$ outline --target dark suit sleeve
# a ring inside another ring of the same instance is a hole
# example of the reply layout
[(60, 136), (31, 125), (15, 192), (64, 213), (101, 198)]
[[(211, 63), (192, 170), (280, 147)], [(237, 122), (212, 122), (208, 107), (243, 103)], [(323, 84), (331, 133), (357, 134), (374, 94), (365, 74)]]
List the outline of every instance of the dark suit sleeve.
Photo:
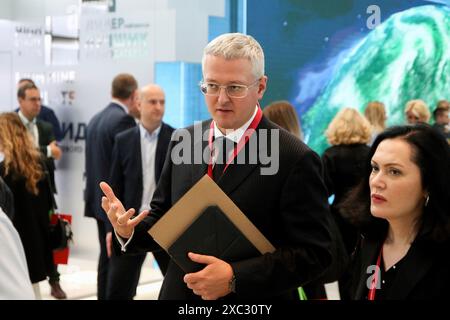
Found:
[(124, 171), (121, 162), (121, 150), (120, 145), (121, 141), (116, 135), (112, 155), (112, 161), (109, 182), (110, 180), (110, 185), (115, 193), (116, 197), (122, 200), (124, 199), (124, 192), (123, 173)]
[(45, 137), (47, 144), (47, 145), (56, 140), (53, 129), (50, 123), (44, 123), (46, 124), (42, 127), (45, 129)]
[(46, 106), (45, 110), (43, 105), (40, 115), (39, 113), (39, 118), (42, 120), (47, 122), (51, 124), (55, 137), (57, 141), (61, 141), (63, 138), (63, 134), (61, 128), (60, 123), (53, 110), (47, 107)]
[(47, 158), (47, 146), (52, 142), (56, 140), (53, 131), (53, 129), (50, 123), (44, 121), (40, 121), (39, 141), (39, 145), (41, 153)]
[(136, 122), (135, 121), (131, 116), (127, 115), (127, 116), (122, 117), (118, 123), (113, 129), (112, 127), (113, 132), (112, 133), (114, 138), (118, 133), (119, 133), (124, 131), (130, 128), (132, 128), (136, 126)]
[(289, 290), (294, 290), (298, 287), (318, 278), (331, 265), (331, 245), (330, 218), (324, 185), (322, 180), (321, 163), (319, 157), (309, 150), (296, 164), (290, 172), (281, 192), (279, 222), (283, 227), (284, 232), (283, 241), (286, 245), (281, 245), (271, 254), (266, 254), (260, 257), (250, 259), (237, 262), (231, 264), (236, 277), (236, 293), (242, 298), (266, 297), (280, 295)]

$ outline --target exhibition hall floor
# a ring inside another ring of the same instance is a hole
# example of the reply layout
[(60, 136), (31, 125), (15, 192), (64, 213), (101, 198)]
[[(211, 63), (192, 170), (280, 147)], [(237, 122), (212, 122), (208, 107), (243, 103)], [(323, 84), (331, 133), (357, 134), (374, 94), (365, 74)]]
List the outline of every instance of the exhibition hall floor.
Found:
[[(79, 257), (71, 255), (68, 265), (59, 265), (57, 270), (61, 273), (60, 282), (62, 289), (66, 292), (68, 300), (96, 300), (97, 265), (97, 261), (95, 257)], [(153, 266), (153, 258), (151, 254), (148, 254), (142, 268), (140, 280), (137, 290), (136, 300), (156, 300), (162, 283), (162, 275), (159, 270)], [(56, 300), (50, 294), (50, 287), (47, 281), (43, 281), (39, 283), (43, 300)]]
[[(60, 282), (61, 286), (66, 293), (68, 300), (96, 300), (97, 261), (95, 256), (87, 257), (79, 257), (75, 254), (71, 254), (68, 265), (59, 265), (57, 270), (61, 273)], [(155, 265), (152, 254), (148, 254), (143, 266), (135, 300), (156, 300), (158, 296), (162, 281), (162, 275)], [(50, 287), (47, 281), (43, 281), (39, 283), (43, 300), (55, 300), (50, 294)], [(338, 300), (339, 297), (336, 283), (326, 285), (327, 294), (330, 300)]]

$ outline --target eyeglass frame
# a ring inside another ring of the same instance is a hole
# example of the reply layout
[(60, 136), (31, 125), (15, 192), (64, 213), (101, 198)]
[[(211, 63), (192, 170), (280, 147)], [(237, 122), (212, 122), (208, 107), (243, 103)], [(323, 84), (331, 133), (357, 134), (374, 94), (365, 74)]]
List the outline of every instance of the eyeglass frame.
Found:
[[(220, 94), (221, 89), (224, 88), (226, 93), (229, 98), (238, 98), (236, 99), (245, 98), (248, 94), (249, 88), (250, 88), (256, 85), (262, 78), (255, 80), (252, 84), (248, 85), (238, 84), (220, 85), (216, 83), (212, 82), (204, 82), (203, 80), (199, 82), (200, 90), (205, 96), (219, 96)], [(246, 89), (245, 94), (245, 95), (237, 97), (235, 96), (230, 95), (228, 91), (228, 88), (234, 86), (241, 87)], [(203, 91), (203, 86), (208, 84), (213, 84), (218, 86), (218, 90), (216, 94), (209, 94)]]
[(40, 97), (28, 97), (24, 98), (24, 100), (34, 102), (41, 102), (42, 100), (42, 98)]

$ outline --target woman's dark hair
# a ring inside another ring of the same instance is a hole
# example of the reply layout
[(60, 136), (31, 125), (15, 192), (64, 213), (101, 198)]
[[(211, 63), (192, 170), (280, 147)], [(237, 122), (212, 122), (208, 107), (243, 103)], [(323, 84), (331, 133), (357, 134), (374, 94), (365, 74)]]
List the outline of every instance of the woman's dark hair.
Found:
[(370, 196), (369, 179), (371, 172), (371, 160), (379, 144), (386, 139), (402, 139), (412, 147), (412, 161), (419, 167), (423, 187), (429, 194), (428, 204), (424, 207), (420, 222), (418, 236), (437, 242), (442, 242), (450, 239), (450, 148), (444, 137), (437, 130), (426, 124), (421, 123), (416, 125), (396, 126), (388, 129), (378, 135), (371, 147), (365, 167), (365, 174), (360, 184), (351, 191), (340, 206), (341, 213), (354, 224), (359, 227), (362, 233), (371, 238), (381, 239), (385, 237), (388, 226), (387, 220), (372, 216), (370, 210)]

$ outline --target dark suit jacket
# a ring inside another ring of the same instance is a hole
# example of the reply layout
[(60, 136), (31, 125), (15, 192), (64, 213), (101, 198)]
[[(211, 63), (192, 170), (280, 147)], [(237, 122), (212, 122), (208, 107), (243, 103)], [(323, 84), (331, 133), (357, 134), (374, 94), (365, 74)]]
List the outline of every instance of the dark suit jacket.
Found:
[[(126, 209), (134, 208), (138, 211), (141, 205), (143, 188), (143, 175), (141, 157), (140, 128), (136, 126), (118, 134), (115, 139), (112, 160), (110, 179), (111, 185), (117, 197), (122, 200)], [(172, 127), (162, 122), (162, 124), (158, 139), (155, 158), (155, 183), (158, 183), (166, 156), (171, 136), (174, 130)]]
[(85, 216), (93, 217), (106, 222), (107, 231), (113, 230), (106, 215), (101, 207), (101, 202), (102, 192), (99, 186), (100, 181), (109, 182), (109, 178), (112, 159), (112, 154), (115, 136), (120, 132), (136, 126), (135, 120), (122, 109), (122, 107), (117, 104), (111, 102), (108, 106), (94, 116), (89, 123), (86, 131), (85, 166), (86, 182), (85, 197)]
[(342, 145), (332, 146), (324, 151), (322, 158), (324, 169), (324, 179), (329, 195), (335, 194), (334, 204), (339, 203), (342, 201), (348, 191), (358, 183), (363, 175), (365, 166), (370, 147), (364, 144), (352, 144), (348, 145)]
[[(254, 164), (231, 164), (217, 184), (225, 192), (277, 249), (274, 253), (231, 263), (236, 277), (236, 295), (232, 294), (228, 298), (271, 298), (298, 299), (297, 287), (317, 278), (327, 269), (331, 262), (331, 237), (330, 228), (331, 218), (328, 208), (326, 190), (322, 180), (321, 163), (319, 157), (301, 141), (284, 130), (279, 130), (279, 143), (272, 145), (269, 132), (268, 144), (261, 143), (258, 150), (276, 152), (279, 145), (279, 169), (275, 175), (261, 175), (260, 170), (263, 166), (260, 159)], [(194, 126), (186, 129), (194, 140), (190, 140), (180, 131), (176, 131), (172, 139), (159, 183), (151, 203), (152, 214), (136, 227), (134, 236), (126, 250), (152, 250), (156, 244), (146, 231), (207, 172), (207, 161), (195, 165), (194, 150), (198, 153), (208, 148), (208, 142), (202, 140), (202, 135), (193, 135)], [(160, 291), (160, 299), (199, 299), (183, 282), (184, 273), (172, 260)], [(183, 144), (187, 144), (191, 148), (190, 163), (174, 164), (171, 157), (171, 153), (175, 146), (179, 146), (180, 136), (184, 136)], [(279, 128), (263, 117), (256, 131), (245, 148), (245, 154), (249, 155), (249, 147), (256, 139), (260, 138), (263, 130)], [(206, 121), (195, 126), (202, 133), (209, 129), (210, 121)]]
[(38, 130), (39, 140), (39, 146), (41, 153), (43, 156), (45, 161), (44, 162), (49, 176), (52, 189), (53, 193), (56, 193), (56, 187), (54, 175), (55, 167), (54, 159), (51, 157), (47, 157), (47, 147), (51, 142), (56, 141), (53, 131), (52, 125), (50, 123), (37, 119), (36, 124)]
[(41, 105), (41, 109), (37, 119), (50, 123), (52, 126), (55, 137), (57, 141), (61, 141), (63, 138), (63, 134), (61, 128), (60, 123), (54, 112), (51, 108)]
[(367, 159), (370, 149), (366, 144), (351, 144), (349, 145), (336, 145), (326, 149), (322, 156), (322, 161), (324, 169), (324, 179), (328, 192), (328, 196), (335, 195), (331, 210), (344, 240), (346, 249), (349, 254), (353, 251), (358, 240), (358, 231), (347, 219), (343, 217), (339, 211), (338, 207), (349, 191), (356, 186), (364, 175), (364, 169), (365, 165), (369, 159)]
[[(450, 296), (450, 258), (449, 254), (450, 250), (450, 242), (438, 244), (423, 240), (416, 239), (411, 246), (407, 254), (402, 262), (402, 272), (399, 271), (392, 285), (392, 289), (386, 299), (391, 300), (430, 300), (443, 299), (448, 300)], [(366, 283), (369, 276), (373, 275), (373, 271), (368, 274), (366, 269), (371, 265), (376, 265), (376, 262), (382, 242), (367, 239), (363, 239), (354, 255), (352, 265), (349, 270), (352, 280), (350, 284), (351, 290), (352, 298), (358, 300), (366, 300), (368, 292)]]
[[(110, 180), (111, 185), (117, 197), (122, 200), (124, 205), (127, 209), (134, 208), (138, 211), (141, 205), (144, 186), (143, 185), (143, 172), (141, 156), (140, 129), (138, 126), (119, 133), (116, 137), (113, 152)], [(155, 158), (155, 183), (158, 183), (164, 163), (171, 138), (174, 129), (169, 125), (162, 123), (157, 142)], [(161, 249), (153, 252), (155, 258), (163, 275), (166, 274), (170, 258), (167, 253)]]

